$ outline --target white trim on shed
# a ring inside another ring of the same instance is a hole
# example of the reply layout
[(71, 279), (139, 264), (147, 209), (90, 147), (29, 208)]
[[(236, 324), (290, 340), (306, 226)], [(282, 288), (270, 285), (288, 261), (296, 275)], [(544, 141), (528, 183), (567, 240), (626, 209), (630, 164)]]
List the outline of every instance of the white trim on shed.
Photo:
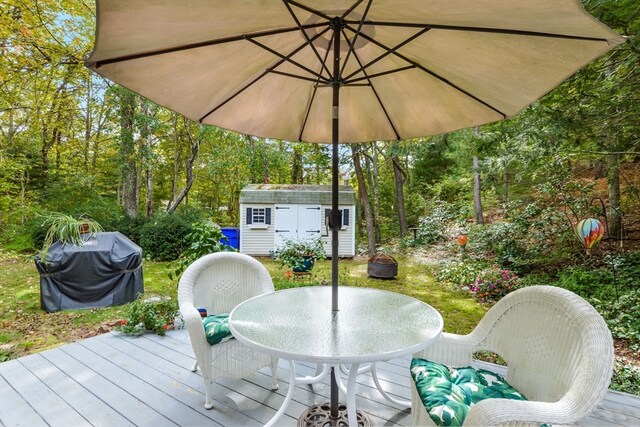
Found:
[[(241, 253), (257, 256), (268, 256), (274, 252), (279, 241), (285, 238), (312, 238), (317, 235), (321, 237), (327, 254), (331, 253), (330, 231), (325, 223), (325, 217), (331, 206), (331, 187), (319, 185), (297, 185), (251, 184), (242, 189), (240, 196), (240, 231), (239, 248)], [(339, 257), (353, 257), (355, 253), (355, 221), (356, 217), (355, 192), (351, 186), (339, 186), (339, 208), (343, 213), (344, 224), (339, 232)]]

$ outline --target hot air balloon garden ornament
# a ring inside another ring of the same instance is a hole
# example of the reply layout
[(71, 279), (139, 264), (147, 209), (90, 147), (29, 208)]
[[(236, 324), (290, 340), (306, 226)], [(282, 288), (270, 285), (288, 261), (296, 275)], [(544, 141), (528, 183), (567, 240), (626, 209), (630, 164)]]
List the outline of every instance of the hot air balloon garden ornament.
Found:
[(574, 230), (576, 235), (584, 246), (586, 254), (590, 256), (590, 250), (602, 239), (605, 230), (603, 224), (598, 219), (592, 218), (588, 218), (579, 222)]

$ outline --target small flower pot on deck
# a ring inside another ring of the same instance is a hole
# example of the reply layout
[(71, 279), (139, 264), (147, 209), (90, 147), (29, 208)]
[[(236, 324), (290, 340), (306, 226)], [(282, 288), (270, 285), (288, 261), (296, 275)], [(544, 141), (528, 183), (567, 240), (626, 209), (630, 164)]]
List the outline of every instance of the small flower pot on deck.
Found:
[(394, 258), (386, 254), (378, 253), (371, 257), (368, 261), (368, 267), (367, 272), (370, 277), (384, 279), (393, 279), (397, 276), (398, 268), (398, 263)]

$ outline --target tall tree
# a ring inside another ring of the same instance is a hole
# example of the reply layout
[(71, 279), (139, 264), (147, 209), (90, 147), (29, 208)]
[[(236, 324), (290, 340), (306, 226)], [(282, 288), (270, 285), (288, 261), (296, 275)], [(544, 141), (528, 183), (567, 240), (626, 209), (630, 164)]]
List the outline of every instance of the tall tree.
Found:
[(408, 233), (408, 228), (404, 195), (404, 185), (407, 175), (403, 167), (401, 166), (399, 157), (396, 155), (391, 158), (394, 175), (394, 180), (396, 192), (396, 200), (399, 224), (400, 232), (400, 236), (403, 237)]
[[(205, 132), (205, 127), (202, 125), (195, 125), (188, 122), (189, 121), (182, 116), (182, 121), (184, 133), (189, 143), (190, 153), (185, 165), (185, 172), (186, 176), (184, 185), (177, 195), (167, 207), (167, 212), (171, 213), (174, 212), (181, 202), (187, 197), (192, 186), (195, 178), (193, 171), (195, 162), (198, 156), (202, 139)], [(191, 128), (195, 126), (195, 130)]]
[(375, 231), (373, 225), (371, 210), (367, 187), (361, 163), (360, 152), (361, 146), (357, 144), (351, 144), (352, 155), (358, 186), (358, 192), (365, 215), (366, 228), (367, 248), (370, 256), (374, 255), (376, 251)]
[(134, 217), (138, 216), (138, 182), (136, 145), (134, 135), (135, 128), (136, 100), (136, 95), (128, 90), (123, 88), (119, 88), (118, 92), (120, 103), (119, 102), (120, 124), (120, 148), (119, 153), (121, 173), (122, 195), (122, 201), (125, 213), (128, 217)]

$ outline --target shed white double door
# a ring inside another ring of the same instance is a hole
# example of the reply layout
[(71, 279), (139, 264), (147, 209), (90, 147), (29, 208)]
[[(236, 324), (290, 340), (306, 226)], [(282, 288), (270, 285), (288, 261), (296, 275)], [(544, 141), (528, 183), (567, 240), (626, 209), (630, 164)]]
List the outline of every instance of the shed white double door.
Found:
[(286, 240), (296, 240), (298, 241), (318, 239), (321, 235), (322, 225), (321, 205), (275, 205), (275, 214), (274, 223), (275, 233), (274, 246), (277, 251)]

